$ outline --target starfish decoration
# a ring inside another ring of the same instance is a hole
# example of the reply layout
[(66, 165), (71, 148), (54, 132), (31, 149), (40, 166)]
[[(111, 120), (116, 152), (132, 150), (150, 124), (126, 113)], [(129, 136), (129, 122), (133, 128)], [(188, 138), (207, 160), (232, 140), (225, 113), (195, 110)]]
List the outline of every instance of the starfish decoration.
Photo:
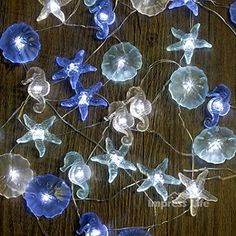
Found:
[(180, 183), (180, 181), (176, 178), (172, 176), (164, 174), (168, 166), (168, 160), (166, 157), (162, 162), (162, 163), (158, 165), (155, 169), (150, 169), (143, 165), (139, 163), (137, 165), (141, 173), (147, 176), (148, 177), (137, 190), (139, 192), (143, 192), (150, 188), (150, 187), (154, 187), (158, 194), (162, 197), (164, 201), (166, 201), (168, 197), (168, 193), (165, 187), (164, 188), (164, 184), (179, 185)]
[(76, 95), (62, 102), (61, 101), (61, 106), (70, 108), (74, 107), (78, 107), (80, 112), (82, 121), (85, 121), (88, 115), (88, 107), (91, 106), (104, 106), (106, 107), (108, 105), (104, 98), (98, 97), (94, 98), (94, 96), (103, 86), (104, 85), (100, 82), (97, 83), (86, 89), (84, 88), (80, 82), (78, 82), (75, 90), (76, 94)]
[(204, 189), (204, 186), (206, 178), (208, 174), (208, 170), (204, 170), (201, 174), (199, 174), (196, 180), (193, 180), (187, 177), (181, 173), (179, 173), (179, 177), (182, 184), (185, 185), (186, 189), (184, 192), (180, 193), (178, 197), (172, 201), (175, 204), (185, 204), (186, 200), (190, 199), (190, 212), (192, 216), (196, 216), (198, 207), (200, 206), (200, 200), (203, 199), (203, 200), (216, 202), (217, 198)]
[(127, 145), (123, 145), (117, 150), (115, 149), (112, 141), (110, 138), (106, 138), (106, 149), (107, 153), (92, 157), (91, 160), (95, 162), (97, 162), (101, 164), (106, 165), (108, 166), (109, 178), (108, 182), (111, 183), (112, 183), (117, 176), (118, 174), (118, 169), (120, 168), (125, 170), (129, 170), (136, 171), (136, 169), (135, 165), (131, 163), (131, 162), (124, 159), (127, 154), (129, 150), (129, 146)]
[(41, 123), (36, 123), (35, 121), (28, 117), (28, 115), (24, 114), (23, 116), (24, 122), (26, 126), (29, 130), (26, 134), (21, 137), (22, 138), (17, 139), (17, 143), (27, 143), (31, 141), (35, 141), (35, 146), (39, 153), (39, 156), (42, 157), (44, 156), (46, 150), (45, 146), (44, 141), (56, 144), (61, 144), (62, 141), (53, 134), (52, 134), (47, 130), (54, 124), (56, 117), (54, 116), (50, 117), (49, 119), (45, 120)]
[(41, 21), (45, 19), (49, 16), (50, 13), (54, 15), (56, 17), (62, 22), (65, 22), (65, 16), (63, 12), (61, 10), (61, 6), (64, 6), (68, 4), (71, 0), (39, 0), (40, 3), (44, 6), (42, 10), (41, 11), (40, 15), (38, 16), (37, 21)]
[(75, 59), (70, 60), (66, 58), (60, 57), (56, 57), (56, 61), (59, 66), (64, 68), (54, 74), (52, 77), (53, 80), (57, 80), (62, 79), (69, 78), (72, 89), (75, 89), (78, 82), (81, 74), (86, 74), (84, 73), (92, 72), (97, 70), (96, 68), (88, 64), (83, 64), (85, 52), (84, 50), (81, 50), (77, 52), (74, 58)]
[(175, 51), (184, 50), (184, 56), (187, 64), (190, 64), (194, 51), (194, 49), (203, 48), (210, 48), (213, 46), (205, 40), (201, 40), (197, 39), (200, 26), (200, 23), (199, 23), (195, 25), (194, 25), (191, 30), (190, 33), (186, 33), (179, 29), (176, 29), (172, 27), (171, 31), (174, 37), (175, 37), (180, 40), (180, 41), (171, 45), (167, 47), (167, 51)]
[(192, 11), (195, 16), (198, 16), (198, 6), (195, 0), (173, 0), (171, 4), (169, 5), (168, 9), (170, 9), (170, 10), (175, 8), (179, 8), (180, 7), (185, 6), (190, 10)]

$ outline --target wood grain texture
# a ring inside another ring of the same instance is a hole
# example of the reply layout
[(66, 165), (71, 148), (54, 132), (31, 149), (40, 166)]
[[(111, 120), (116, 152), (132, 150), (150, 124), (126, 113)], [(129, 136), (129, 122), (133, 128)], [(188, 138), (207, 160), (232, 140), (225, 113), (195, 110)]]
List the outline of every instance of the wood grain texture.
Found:
[[(128, 88), (134, 85), (139, 85), (150, 64), (162, 58), (166, 58), (180, 61), (181, 53), (166, 52), (165, 48), (176, 40), (169, 33), (172, 26), (188, 31), (190, 23), (189, 12), (184, 8), (167, 11), (156, 17), (149, 18), (136, 13), (132, 15), (116, 34), (121, 40), (130, 42), (140, 49), (143, 56), (143, 67), (135, 79), (124, 84), (108, 83), (101, 92), (110, 102), (124, 99)], [(151, 231), (152, 235), (187, 236), (232, 236), (236, 234), (235, 216), (236, 212), (235, 190), (236, 179), (223, 182), (217, 181), (207, 182), (207, 189), (219, 199), (218, 203), (211, 203), (208, 208), (202, 208), (196, 217), (192, 217), (188, 214), (167, 224), (157, 227)], [(194, 23), (201, 22), (200, 38), (205, 39), (213, 45), (212, 50), (199, 50), (195, 52), (192, 63), (205, 71), (209, 79), (209, 87), (213, 88), (220, 83), (224, 83), (232, 89), (232, 101), (236, 100), (235, 93), (236, 65), (236, 38), (218, 18), (201, 8), (199, 18), (194, 18)], [(88, 211), (96, 212), (109, 228), (115, 228), (131, 226), (143, 226), (161, 222), (172, 218), (181, 213), (184, 208), (174, 208), (156, 209), (149, 207), (145, 195), (141, 193), (136, 193), (136, 186), (123, 192), (116, 198), (108, 202), (102, 203), (79, 201), (78, 206), (81, 213)], [(42, 44), (42, 50), (37, 60), (27, 66), (38, 66), (44, 69), (49, 80), (52, 75), (57, 69), (54, 62), (56, 55), (72, 57), (78, 49), (84, 49), (89, 56), (102, 42), (94, 40), (94, 30), (65, 26), (39, 32)], [(63, 156), (69, 151), (74, 150), (80, 152), (86, 159), (95, 145), (74, 132), (59, 120), (55, 125), (52, 131), (63, 139), (63, 144), (59, 146), (48, 144), (45, 158), (39, 159), (33, 143), (16, 147), (15, 152), (21, 154), (29, 160), (36, 175), (51, 173), (64, 178), (68, 181), (67, 176), (59, 171), (59, 167), (63, 165)], [(165, 157), (169, 157), (170, 162), (168, 172), (175, 176), (185, 168), (191, 168), (191, 160), (174, 152), (158, 137), (150, 133), (141, 134), (136, 132), (133, 146), (128, 157), (132, 162), (140, 162), (153, 168)], [(166, 89), (154, 107), (150, 120), (150, 127), (158, 132), (178, 150), (189, 153), (191, 142), (178, 116), (178, 109)], [(41, 236), (42, 234), (35, 218), (25, 210), (22, 198), (7, 200), (0, 196), (0, 236)], [(20, 83), (25, 77), (24, 67), (7, 63), (2, 59), (0, 65), (0, 121), (2, 125), (27, 96), (27, 89)], [(35, 21), (41, 9), (41, 5), (35, 0), (0, 0), (0, 13), (1, 31), (11, 24), (18, 22), (25, 22), (31, 25), (37, 30), (60, 23), (52, 16), (40, 23)], [(112, 196), (122, 188), (134, 181), (122, 171), (112, 185), (107, 184), (107, 169), (103, 166), (90, 163), (93, 173), (90, 197), (99, 198), (106, 198)], [(46, 232), (51, 236), (69, 236), (75, 234), (75, 230), (78, 226), (78, 218), (72, 201), (69, 208), (60, 216), (52, 220), (40, 220)], [(173, 65), (164, 64), (153, 68), (142, 87), (151, 101), (168, 79), (175, 68)], [(0, 149), (1, 153), (9, 152), (14, 145), (17, 138), (24, 134), (25, 130), (16, 119), (12, 119), (10, 123), (1, 131)], [(182, 110), (182, 115), (193, 138), (201, 131), (203, 116), (202, 107), (192, 111)], [(86, 123), (79, 122), (77, 111), (66, 117), (74, 126), (81, 128), (103, 120), (107, 113), (107, 109), (101, 108), (91, 108)], [(67, 82), (62, 82), (51, 87), (50, 99), (61, 99), (69, 97), (72, 93)], [(69, 23), (91, 25), (91, 17), (82, 3), (79, 9), (71, 19)], [(90, 64), (100, 67), (103, 54), (117, 41), (111, 38), (90, 60)], [(42, 115), (33, 114), (32, 107), (33, 101), (29, 101), (24, 111), (39, 122), (55, 113), (48, 107)], [(88, 86), (98, 81), (106, 81), (102, 76), (99, 68), (98, 72), (83, 75), (83, 83)], [(229, 127), (236, 132), (235, 110), (231, 110), (228, 116), (220, 120), (220, 125)], [(89, 137), (96, 141), (100, 140), (105, 124), (100, 126), (82, 131)], [(131, 10), (123, 5), (119, 4), (117, 10), (116, 28)], [(71, 13), (76, 4), (75, 0), (62, 9), (67, 16)], [(229, 167), (236, 170), (236, 158), (225, 163), (220, 167)], [(112, 130), (109, 134), (120, 146), (119, 137)], [(67, 111), (59, 107), (57, 103), (52, 102), (56, 109), (63, 115)], [(226, 8), (217, 8), (219, 12), (227, 18)], [(160, 200), (152, 190), (147, 193), (156, 200)], [(207, 164), (196, 160), (196, 167), (203, 167)], [(133, 175), (135, 179), (142, 179), (141, 175), (137, 173)], [(220, 4), (229, 5), (229, 0), (222, 0)], [(174, 187), (170, 187), (169, 192), (180, 190)], [(98, 148), (96, 153), (102, 153)]]

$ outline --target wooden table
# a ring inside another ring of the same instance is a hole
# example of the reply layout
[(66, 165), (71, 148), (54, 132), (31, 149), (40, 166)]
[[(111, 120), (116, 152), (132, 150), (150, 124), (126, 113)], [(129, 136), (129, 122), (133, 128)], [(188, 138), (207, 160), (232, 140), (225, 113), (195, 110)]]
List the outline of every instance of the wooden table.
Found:
[[(170, 44), (176, 41), (170, 32), (172, 26), (176, 27), (188, 32), (190, 23), (189, 12), (184, 8), (164, 12), (157, 17), (149, 18), (137, 13), (132, 14), (116, 34), (121, 41), (129, 41), (141, 50), (143, 57), (143, 66), (136, 78), (127, 83), (121, 84), (110, 82), (103, 88), (101, 93), (109, 102), (125, 99), (127, 90), (134, 85), (139, 85), (149, 67), (153, 62), (163, 58), (179, 61), (183, 52), (168, 52), (164, 49)], [(233, 236), (236, 232), (235, 216), (236, 212), (235, 189), (236, 179), (224, 181), (214, 180), (207, 182), (206, 188), (220, 200), (216, 203), (212, 203), (206, 208), (201, 208), (196, 217), (191, 217), (188, 213), (170, 222), (157, 227), (151, 231), (152, 235), (189, 236)], [(236, 38), (220, 19), (212, 13), (200, 8), (200, 15), (194, 19), (194, 23), (201, 22), (199, 38), (205, 39), (214, 46), (211, 50), (196, 50), (191, 63), (204, 70), (208, 77), (210, 90), (222, 82), (231, 88), (233, 101), (235, 100), (236, 58)], [(103, 203), (99, 203), (92, 201), (77, 201), (80, 213), (91, 211), (96, 212), (107, 226), (111, 229), (132, 226), (145, 226), (173, 219), (184, 211), (182, 207), (175, 208), (171, 207), (159, 208), (148, 207), (148, 202), (145, 194), (135, 192), (138, 187), (134, 186), (122, 192), (115, 198)], [(52, 82), (51, 77), (54, 72), (59, 70), (55, 64), (55, 56), (73, 57), (77, 50), (84, 49), (88, 56), (102, 43), (94, 38), (94, 30), (79, 27), (61, 26), (39, 32), (42, 44), (42, 49), (39, 57), (32, 63), (27, 64), (28, 68), (32, 66), (40, 66), (46, 73), (48, 81)], [(63, 158), (66, 153), (73, 150), (81, 153), (86, 159), (94, 148), (94, 144), (73, 131), (61, 121), (56, 123), (51, 130), (63, 140), (63, 144), (59, 146), (48, 144), (45, 157), (40, 159), (33, 143), (17, 146), (13, 152), (21, 154), (29, 160), (36, 175), (51, 173), (64, 178), (68, 182), (67, 174), (61, 173), (59, 169), (63, 164)], [(159, 136), (147, 133), (135, 133), (134, 142), (128, 156), (129, 160), (135, 163), (139, 162), (154, 169), (165, 157), (169, 157), (169, 164), (168, 173), (175, 176), (185, 168), (191, 168), (191, 158), (179, 154), (173, 151)], [(190, 153), (191, 141), (179, 117), (177, 105), (171, 98), (167, 88), (154, 105), (150, 120), (150, 129), (158, 132), (169, 143), (181, 152)], [(0, 105), (0, 120), (2, 125), (27, 97), (27, 88), (20, 83), (25, 77), (25, 70), (23, 66), (10, 64), (2, 58), (0, 65), (0, 90), (1, 94)], [(0, 197), (0, 236), (43, 235), (36, 219), (26, 211), (21, 197), (9, 200)], [(15, 0), (0, 0), (0, 13), (1, 31), (15, 22), (25, 22), (31, 25), (36, 29), (42, 29), (60, 24), (55, 17), (51, 16), (46, 20), (37, 24), (36, 19), (42, 7), (37, 1)], [(90, 162), (93, 174), (90, 184), (91, 189), (90, 197), (100, 199), (111, 197), (133, 181), (123, 170), (120, 174), (111, 186), (107, 181), (108, 176), (106, 167)], [(52, 220), (40, 219), (41, 224), (49, 236), (68, 236), (73, 235), (79, 224), (75, 208), (72, 201), (70, 205), (62, 215)], [(176, 67), (170, 64), (162, 64), (153, 68), (144, 82), (142, 87), (149, 99), (153, 100), (156, 95), (162, 88)], [(16, 139), (24, 134), (25, 130), (15, 116), (1, 132), (0, 149), (2, 154), (9, 152), (15, 144)], [(100, 67), (103, 54), (113, 45), (117, 43), (117, 39), (111, 37), (102, 48), (89, 60), (90, 64), (99, 67), (97, 72), (83, 75), (82, 80), (86, 87), (99, 81), (107, 82), (102, 76)], [(202, 123), (204, 116), (202, 106), (193, 111), (181, 109), (181, 114), (190, 133), (194, 138), (203, 128)], [(103, 121), (103, 117), (107, 116), (107, 108), (90, 108), (87, 122), (81, 123), (77, 110), (65, 118), (76, 127), (81, 128)], [(70, 97), (73, 93), (69, 87), (68, 80), (52, 86), (48, 99), (58, 100)], [(76, 24), (91, 25), (91, 16), (82, 3), (75, 15), (70, 19), (70, 23)], [(39, 122), (54, 114), (51, 108), (47, 107), (44, 113), (39, 115), (35, 114), (32, 109), (34, 101), (30, 100), (25, 107), (24, 112)], [(83, 130), (84, 134), (96, 141), (100, 140), (106, 124), (102, 123), (98, 126)], [(229, 127), (236, 132), (235, 117), (235, 110), (232, 109), (226, 117), (220, 119), (220, 125)], [(131, 10), (123, 4), (118, 4), (117, 11), (117, 18), (114, 28), (118, 27)], [(118, 148), (120, 144), (120, 137), (111, 128), (107, 134), (113, 139)], [(72, 12), (76, 4), (75, 0), (62, 9), (67, 16)], [(236, 170), (236, 158), (221, 165)], [(61, 115), (68, 111), (60, 107), (58, 102), (51, 102)], [(196, 168), (213, 166), (200, 161), (196, 157)], [(168, 187), (169, 194), (175, 191), (180, 192), (184, 187)], [(147, 192), (154, 200), (161, 200), (152, 189)], [(217, 8), (218, 12), (228, 19), (226, 8)], [(137, 181), (144, 177), (138, 172), (132, 175)], [(210, 172), (211, 177), (219, 174), (216, 172)], [(230, 1), (225, 1), (220, 4), (229, 5)], [(96, 151), (97, 155), (102, 152), (99, 148)], [(223, 171), (222, 175), (230, 174)], [(209, 2), (208, 6), (213, 7)]]

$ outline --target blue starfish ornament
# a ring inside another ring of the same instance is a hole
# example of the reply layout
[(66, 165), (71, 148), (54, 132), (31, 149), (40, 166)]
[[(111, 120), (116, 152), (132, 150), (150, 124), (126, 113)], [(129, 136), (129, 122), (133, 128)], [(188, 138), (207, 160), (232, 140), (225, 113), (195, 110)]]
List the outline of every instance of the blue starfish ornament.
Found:
[(112, 183), (117, 176), (118, 174), (118, 169), (120, 168), (125, 170), (129, 170), (136, 171), (136, 169), (135, 165), (131, 163), (131, 162), (124, 159), (127, 154), (129, 150), (129, 146), (127, 145), (123, 145), (117, 150), (115, 149), (112, 141), (110, 138), (106, 138), (106, 149), (107, 153), (92, 157), (91, 160), (95, 162), (97, 162), (101, 164), (106, 165), (108, 166), (109, 178), (108, 182), (111, 183)]
[(137, 165), (141, 173), (142, 173), (148, 177), (137, 190), (138, 192), (142, 192), (145, 191), (151, 187), (154, 187), (158, 194), (162, 197), (164, 201), (166, 201), (168, 197), (168, 193), (165, 187), (164, 188), (164, 184), (178, 185), (180, 184), (180, 180), (172, 176), (164, 174), (168, 166), (168, 158), (164, 159), (162, 163), (158, 165), (155, 169), (150, 169), (143, 165), (139, 163)]
[(168, 10), (169, 8), (170, 10), (175, 8), (179, 8), (180, 7), (185, 6), (190, 10), (192, 11), (195, 16), (198, 16), (198, 6), (195, 0), (173, 0), (171, 4), (168, 6)]
[(39, 153), (39, 156), (42, 157), (44, 156), (46, 150), (44, 142), (48, 142), (56, 144), (61, 144), (62, 141), (57, 137), (53, 134), (52, 134), (47, 130), (54, 124), (56, 117), (54, 116), (50, 117), (49, 119), (45, 120), (41, 123), (37, 123), (30, 118), (29, 119), (28, 115), (24, 114), (23, 116), (24, 122), (26, 126), (29, 130), (26, 134), (21, 137), (22, 138), (17, 139), (17, 143), (27, 143), (31, 141), (35, 141), (35, 146)]
[(167, 47), (167, 51), (175, 51), (184, 50), (184, 56), (187, 64), (190, 64), (195, 49), (202, 48), (210, 48), (213, 46), (205, 40), (201, 40), (197, 39), (199, 31), (200, 25), (200, 23), (199, 23), (195, 25), (194, 25), (191, 30), (190, 33), (186, 33), (179, 29), (177, 29), (173, 27), (172, 26), (171, 31), (174, 37), (180, 40), (180, 41), (171, 45)]
[(83, 64), (85, 52), (84, 50), (81, 50), (77, 52), (74, 58), (74, 59), (71, 60), (66, 58), (60, 57), (56, 57), (56, 61), (59, 66), (64, 68), (54, 74), (52, 77), (53, 80), (58, 80), (62, 79), (69, 78), (72, 89), (75, 89), (78, 81), (79, 81), (80, 75), (83, 74), (90, 72), (93, 72), (97, 70), (95, 67), (88, 64)]
[(108, 105), (104, 98), (98, 97), (95, 98), (94, 96), (103, 86), (104, 85), (100, 82), (97, 83), (86, 89), (84, 88), (80, 82), (78, 82), (75, 90), (76, 94), (76, 95), (62, 102), (61, 101), (61, 106), (70, 108), (74, 107), (78, 107), (80, 112), (82, 121), (85, 121), (88, 115), (88, 107), (91, 106), (104, 106), (106, 107)]

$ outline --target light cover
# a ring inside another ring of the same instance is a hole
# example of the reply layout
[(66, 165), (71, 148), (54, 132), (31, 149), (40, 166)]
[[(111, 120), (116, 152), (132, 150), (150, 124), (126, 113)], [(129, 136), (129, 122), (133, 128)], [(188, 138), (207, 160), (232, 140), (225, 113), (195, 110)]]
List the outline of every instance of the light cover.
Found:
[(46, 77), (45, 73), (41, 68), (37, 67), (33, 67), (28, 70), (26, 75), (26, 79), (22, 81), (22, 84), (25, 85), (29, 84), (28, 89), (28, 94), (37, 101), (39, 102), (33, 106), (33, 110), (37, 113), (41, 113), (44, 111), (46, 104), (45, 99), (44, 97), (48, 95), (50, 91), (50, 86), (49, 82), (46, 81)]

